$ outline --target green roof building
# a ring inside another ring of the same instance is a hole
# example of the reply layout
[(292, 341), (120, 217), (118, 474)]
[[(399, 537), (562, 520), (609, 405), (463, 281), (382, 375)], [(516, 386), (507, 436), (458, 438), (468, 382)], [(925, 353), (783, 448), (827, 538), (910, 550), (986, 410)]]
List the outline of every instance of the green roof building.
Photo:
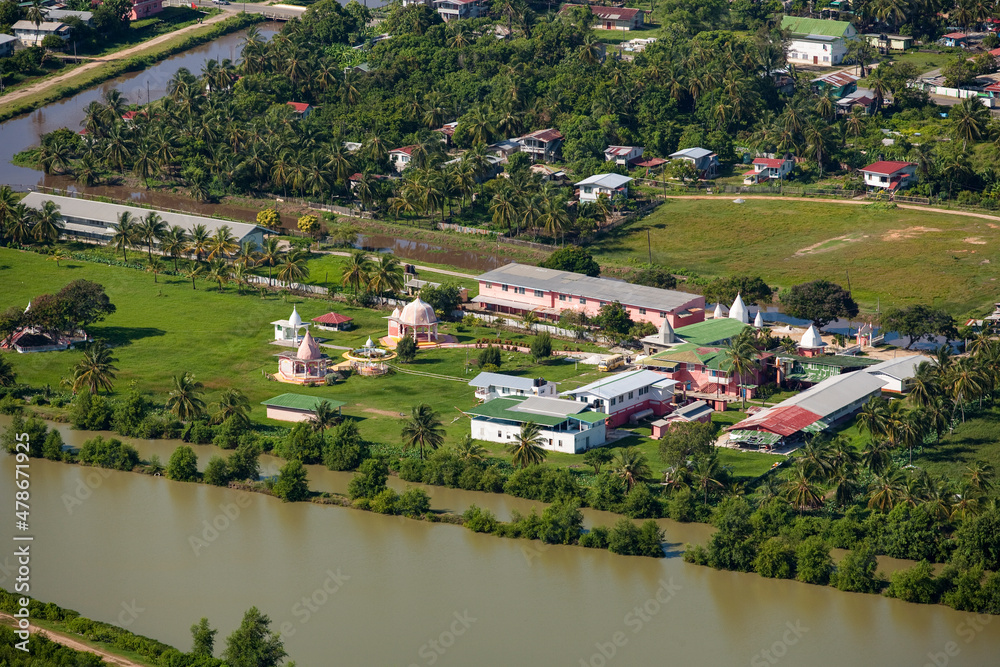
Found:
[(781, 29), (790, 33), (787, 61), (792, 63), (831, 67), (841, 64), (847, 52), (847, 42), (857, 37), (859, 33), (849, 22), (789, 16), (784, 16), (781, 23)]
[(867, 368), (879, 364), (880, 360), (864, 357), (822, 354), (817, 356), (782, 355), (777, 358), (778, 383), (782, 386), (795, 385), (806, 387), (811, 386), (829, 378), (846, 373)]
[(495, 398), (465, 411), (471, 418), (471, 436), (475, 439), (508, 444), (515, 442), (523, 424), (533, 422), (541, 427), (539, 446), (547, 450), (568, 453), (579, 453), (604, 444), (606, 435), (605, 423), (609, 415), (589, 409), (586, 403), (557, 398), (532, 396), (522, 397)]
[(321, 396), (317, 396), (293, 393), (287, 393), (265, 400), (261, 404), (266, 406), (268, 418), (283, 421), (297, 422), (310, 420), (315, 416), (317, 407), (321, 403), (329, 403), (330, 407), (337, 410), (338, 415), (341, 414), (341, 409), (346, 403)]

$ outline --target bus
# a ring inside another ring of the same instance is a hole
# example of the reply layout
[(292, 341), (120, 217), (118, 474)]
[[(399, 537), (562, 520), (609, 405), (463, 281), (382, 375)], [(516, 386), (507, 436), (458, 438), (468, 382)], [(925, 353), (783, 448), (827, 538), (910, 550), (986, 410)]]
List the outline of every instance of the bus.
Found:
[(598, 364), (598, 370), (604, 372), (611, 371), (624, 366), (625, 362), (624, 356), (620, 354), (616, 354), (605, 358)]

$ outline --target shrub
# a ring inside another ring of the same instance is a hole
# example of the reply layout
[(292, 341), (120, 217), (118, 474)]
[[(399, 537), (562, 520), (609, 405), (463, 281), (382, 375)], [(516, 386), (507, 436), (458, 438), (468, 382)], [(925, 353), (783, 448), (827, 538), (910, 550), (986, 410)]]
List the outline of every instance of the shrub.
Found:
[(361, 436), (356, 423), (352, 420), (345, 420), (331, 430), (329, 441), (325, 444), (323, 454), (323, 461), (327, 468), (340, 471), (356, 469), (367, 456), (369, 448), (368, 444)]
[(641, 528), (625, 518), (620, 518), (610, 532), (608, 540), (608, 547), (611, 552), (623, 555), (630, 555), (656, 557), (663, 557), (662, 541), (664, 536), (663, 532), (655, 522), (651, 520), (644, 522)]
[(260, 476), (259, 467), (259, 457), (261, 453), (260, 445), (256, 442), (252, 441), (240, 444), (226, 462), (230, 480), (243, 481), (249, 480), (256, 482)]
[(708, 562), (713, 568), (740, 571), (752, 571), (759, 541), (754, 535), (750, 515), (750, 509), (746, 500), (741, 497), (724, 499), (716, 509), (712, 522), (718, 529), (710, 539), (708, 549)]
[(397, 505), (397, 513), (413, 518), (419, 518), (426, 514), (430, 509), (430, 499), (427, 493), (422, 488), (408, 488), (399, 498)]
[(490, 510), (480, 508), (474, 504), (469, 506), (463, 514), (464, 525), (475, 532), (484, 533), (491, 533), (495, 532), (498, 526), (498, 521), (496, 517)]
[(382, 514), (392, 515), (396, 514), (399, 500), (399, 495), (394, 489), (386, 488), (377, 494), (370, 502), (370, 507), (371, 511)]
[(530, 350), (533, 360), (537, 361), (548, 358), (552, 355), (552, 347), (551, 336), (546, 330), (534, 336), (530, 345)]
[(59, 430), (52, 429), (48, 434), (45, 439), (42, 449), (42, 453), (44, 458), (55, 461), (63, 460), (63, 447), (64, 443)]
[(831, 578), (831, 584), (842, 591), (872, 593), (876, 592), (882, 587), (882, 582), (877, 573), (878, 564), (876, 558), (875, 550), (871, 542), (867, 540), (860, 544), (846, 555), (834, 572)]
[(542, 523), (539, 536), (545, 543), (556, 544), (575, 544), (579, 539), (583, 522), (583, 516), (579, 508), (579, 500), (572, 500), (568, 501), (558, 501), (545, 509), (542, 514)]
[(278, 478), (272, 490), (276, 496), (287, 502), (295, 502), (307, 499), (309, 495), (307, 473), (301, 460), (295, 459), (288, 462), (280, 469)]
[(698, 520), (699, 509), (701, 505), (697, 503), (692, 492), (687, 488), (677, 492), (670, 498), (666, 504), (666, 515), (674, 521), (683, 522), (690, 522)]
[(605, 549), (608, 548), (609, 536), (609, 530), (603, 526), (596, 526), (580, 536), (579, 541), (580, 546), (591, 548)]
[(504, 491), (510, 495), (547, 502), (553, 502), (559, 499), (567, 499), (578, 498), (582, 496), (582, 490), (568, 469), (537, 465), (519, 470), (511, 475), (504, 486)]
[(781, 537), (772, 537), (761, 545), (754, 563), (754, 570), (763, 577), (789, 579), (795, 576), (795, 550)]
[(802, 541), (796, 549), (797, 579), (802, 582), (821, 585), (825, 585), (829, 582), (833, 566), (829, 547), (819, 536), (812, 536)]
[(622, 512), (627, 516), (634, 519), (645, 518), (657, 518), (661, 516), (662, 508), (659, 501), (651, 492), (648, 485), (644, 483), (637, 483), (628, 494), (622, 507)]
[(409, 482), (422, 482), (424, 473), (425, 462), (419, 459), (408, 458), (402, 460), (399, 465), (398, 475), (403, 480)]
[(364, 461), (359, 468), (358, 472), (350, 482), (348, 488), (348, 493), (351, 499), (364, 498), (373, 498), (386, 488), (386, 482), (388, 478), (388, 464), (384, 458), (369, 458)]
[(193, 450), (190, 446), (178, 446), (172, 454), (168, 462), (166, 470), (166, 476), (171, 480), (189, 482), (198, 480), (197, 457)]
[(85, 441), (79, 452), (79, 459), (81, 463), (99, 467), (126, 471), (130, 471), (138, 465), (140, 461), (138, 453), (135, 448), (116, 439), (105, 440), (101, 435)]
[(928, 561), (922, 560), (916, 565), (908, 569), (897, 571), (892, 574), (890, 583), (886, 591), (886, 595), (909, 602), (928, 604), (935, 602), (937, 595), (937, 587), (933, 574), (933, 568)]
[(489, 344), (487, 347), (482, 349), (478, 356), (478, 363), (480, 368), (485, 370), (487, 366), (499, 370), (502, 362), (501, 356), (499, 348)]
[(213, 456), (207, 464), (203, 476), (204, 482), (211, 485), (220, 486), (228, 485), (230, 473), (226, 461), (222, 458), (218, 456)]
[(397, 355), (397, 359), (402, 363), (409, 363), (414, 360), (418, 349), (415, 341), (409, 337), (403, 337), (397, 344), (395, 351)]

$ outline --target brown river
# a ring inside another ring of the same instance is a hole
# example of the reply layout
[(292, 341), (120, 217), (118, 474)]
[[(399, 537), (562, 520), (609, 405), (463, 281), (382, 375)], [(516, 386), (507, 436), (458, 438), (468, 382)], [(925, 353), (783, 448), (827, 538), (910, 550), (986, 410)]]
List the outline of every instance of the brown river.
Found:
[[(706, 540), (709, 528), (665, 521), (668, 557), (661, 560), (615, 556), (607, 552), (477, 535), (463, 528), (383, 516), (339, 507), (283, 503), (268, 496), (32, 459), (31, 518), (33, 533), (32, 594), (188, 650), (190, 625), (206, 615), (223, 637), (237, 627), (243, 611), (255, 604), (282, 630), (289, 656), (302, 667), (333, 665), (773, 665), (995, 665), (1000, 644), (1000, 622), (939, 607), (918, 606), (876, 596), (841, 593), (833, 589), (685, 565), (678, 553), (685, 542)], [(473, 502), (507, 517), (512, 509), (526, 510), (537, 503), (496, 495), (430, 487), (433, 508), (461, 511)], [(343, 492), (351, 474), (309, 468), (311, 488)], [(156, 453), (166, 462), (177, 441), (133, 441), (145, 459)], [(1, 456), (0, 487), (12, 495), (13, 458)], [(11, 560), (0, 560), (0, 585), (12, 586)], [(67, 443), (77, 445), (90, 435), (60, 426)], [(609, 523), (614, 517), (589, 511), (587, 523)], [(217, 449), (197, 446), (202, 466)], [(278, 461), (264, 456), (264, 474), (275, 472)]]

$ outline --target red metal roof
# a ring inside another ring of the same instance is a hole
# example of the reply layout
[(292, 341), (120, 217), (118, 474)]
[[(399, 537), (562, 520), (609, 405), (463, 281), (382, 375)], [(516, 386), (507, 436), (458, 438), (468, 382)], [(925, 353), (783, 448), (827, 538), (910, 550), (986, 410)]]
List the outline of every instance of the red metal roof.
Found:
[(287, 102), (286, 104), (292, 107), (298, 113), (304, 113), (311, 106), (307, 103)]
[(324, 324), (338, 325), (352, 321), (352, 318), (333, 312), (328, 313), (312, 319), (313, 322)]
[(795, 405), (776, 408), (756, 414), (728, 428), (727, 430), (756, 430), (767, 431), (785, 437), (792, 435), (820, 419), (820, 415)]
[(564, 138), (562, 134), (557, 130), (550, 128), (549, 129), (539, 130), (521, 137), (523, 139), (532, 138), (540, 141), (549, 142), (555, 140), (560, 140)]
[(636, 148), (632, 146), (608, 146), (604, 153), (618, 156), (622, 156), (627, 155)]
[(958, 39), (965, 39), (969, 36), (960, 32), (953, 32), (955, 33), (950, 33), (943, 36), (943, 38)]
[(618, 20), (631, 20), (637, 15), (644, 12), (644, 10), (639, 9), (597, 6), (591, 4), (590, 8), (593, 14), (603, 19)]
[(390, 151), (390, 153), (402, 153), (406, 155), (411, 155), (412, 151), (418, 146), (416, 145), (410, 145), (398, 148), (397, 148)]
[(634, 162), (634, 166), (640, 167), (644, 167), (649, 168), (659, 166), (666, 163), (667, 160), (660, 158), (652, 157), (654, 158), (650, 158), (637, 161)]
[(757, 165), (761, 165), (770, 168), (778, 169), (783, 165), (784, 161), (783, 159), (759, 158), (754, 159), (752, 164)]
[(916, 166), (915, 163), (902, 161), (878, 161), (860, 170), (863, 172), (868, 172), (883, 175), (891, 175), (896, 173), (909, 166)]

